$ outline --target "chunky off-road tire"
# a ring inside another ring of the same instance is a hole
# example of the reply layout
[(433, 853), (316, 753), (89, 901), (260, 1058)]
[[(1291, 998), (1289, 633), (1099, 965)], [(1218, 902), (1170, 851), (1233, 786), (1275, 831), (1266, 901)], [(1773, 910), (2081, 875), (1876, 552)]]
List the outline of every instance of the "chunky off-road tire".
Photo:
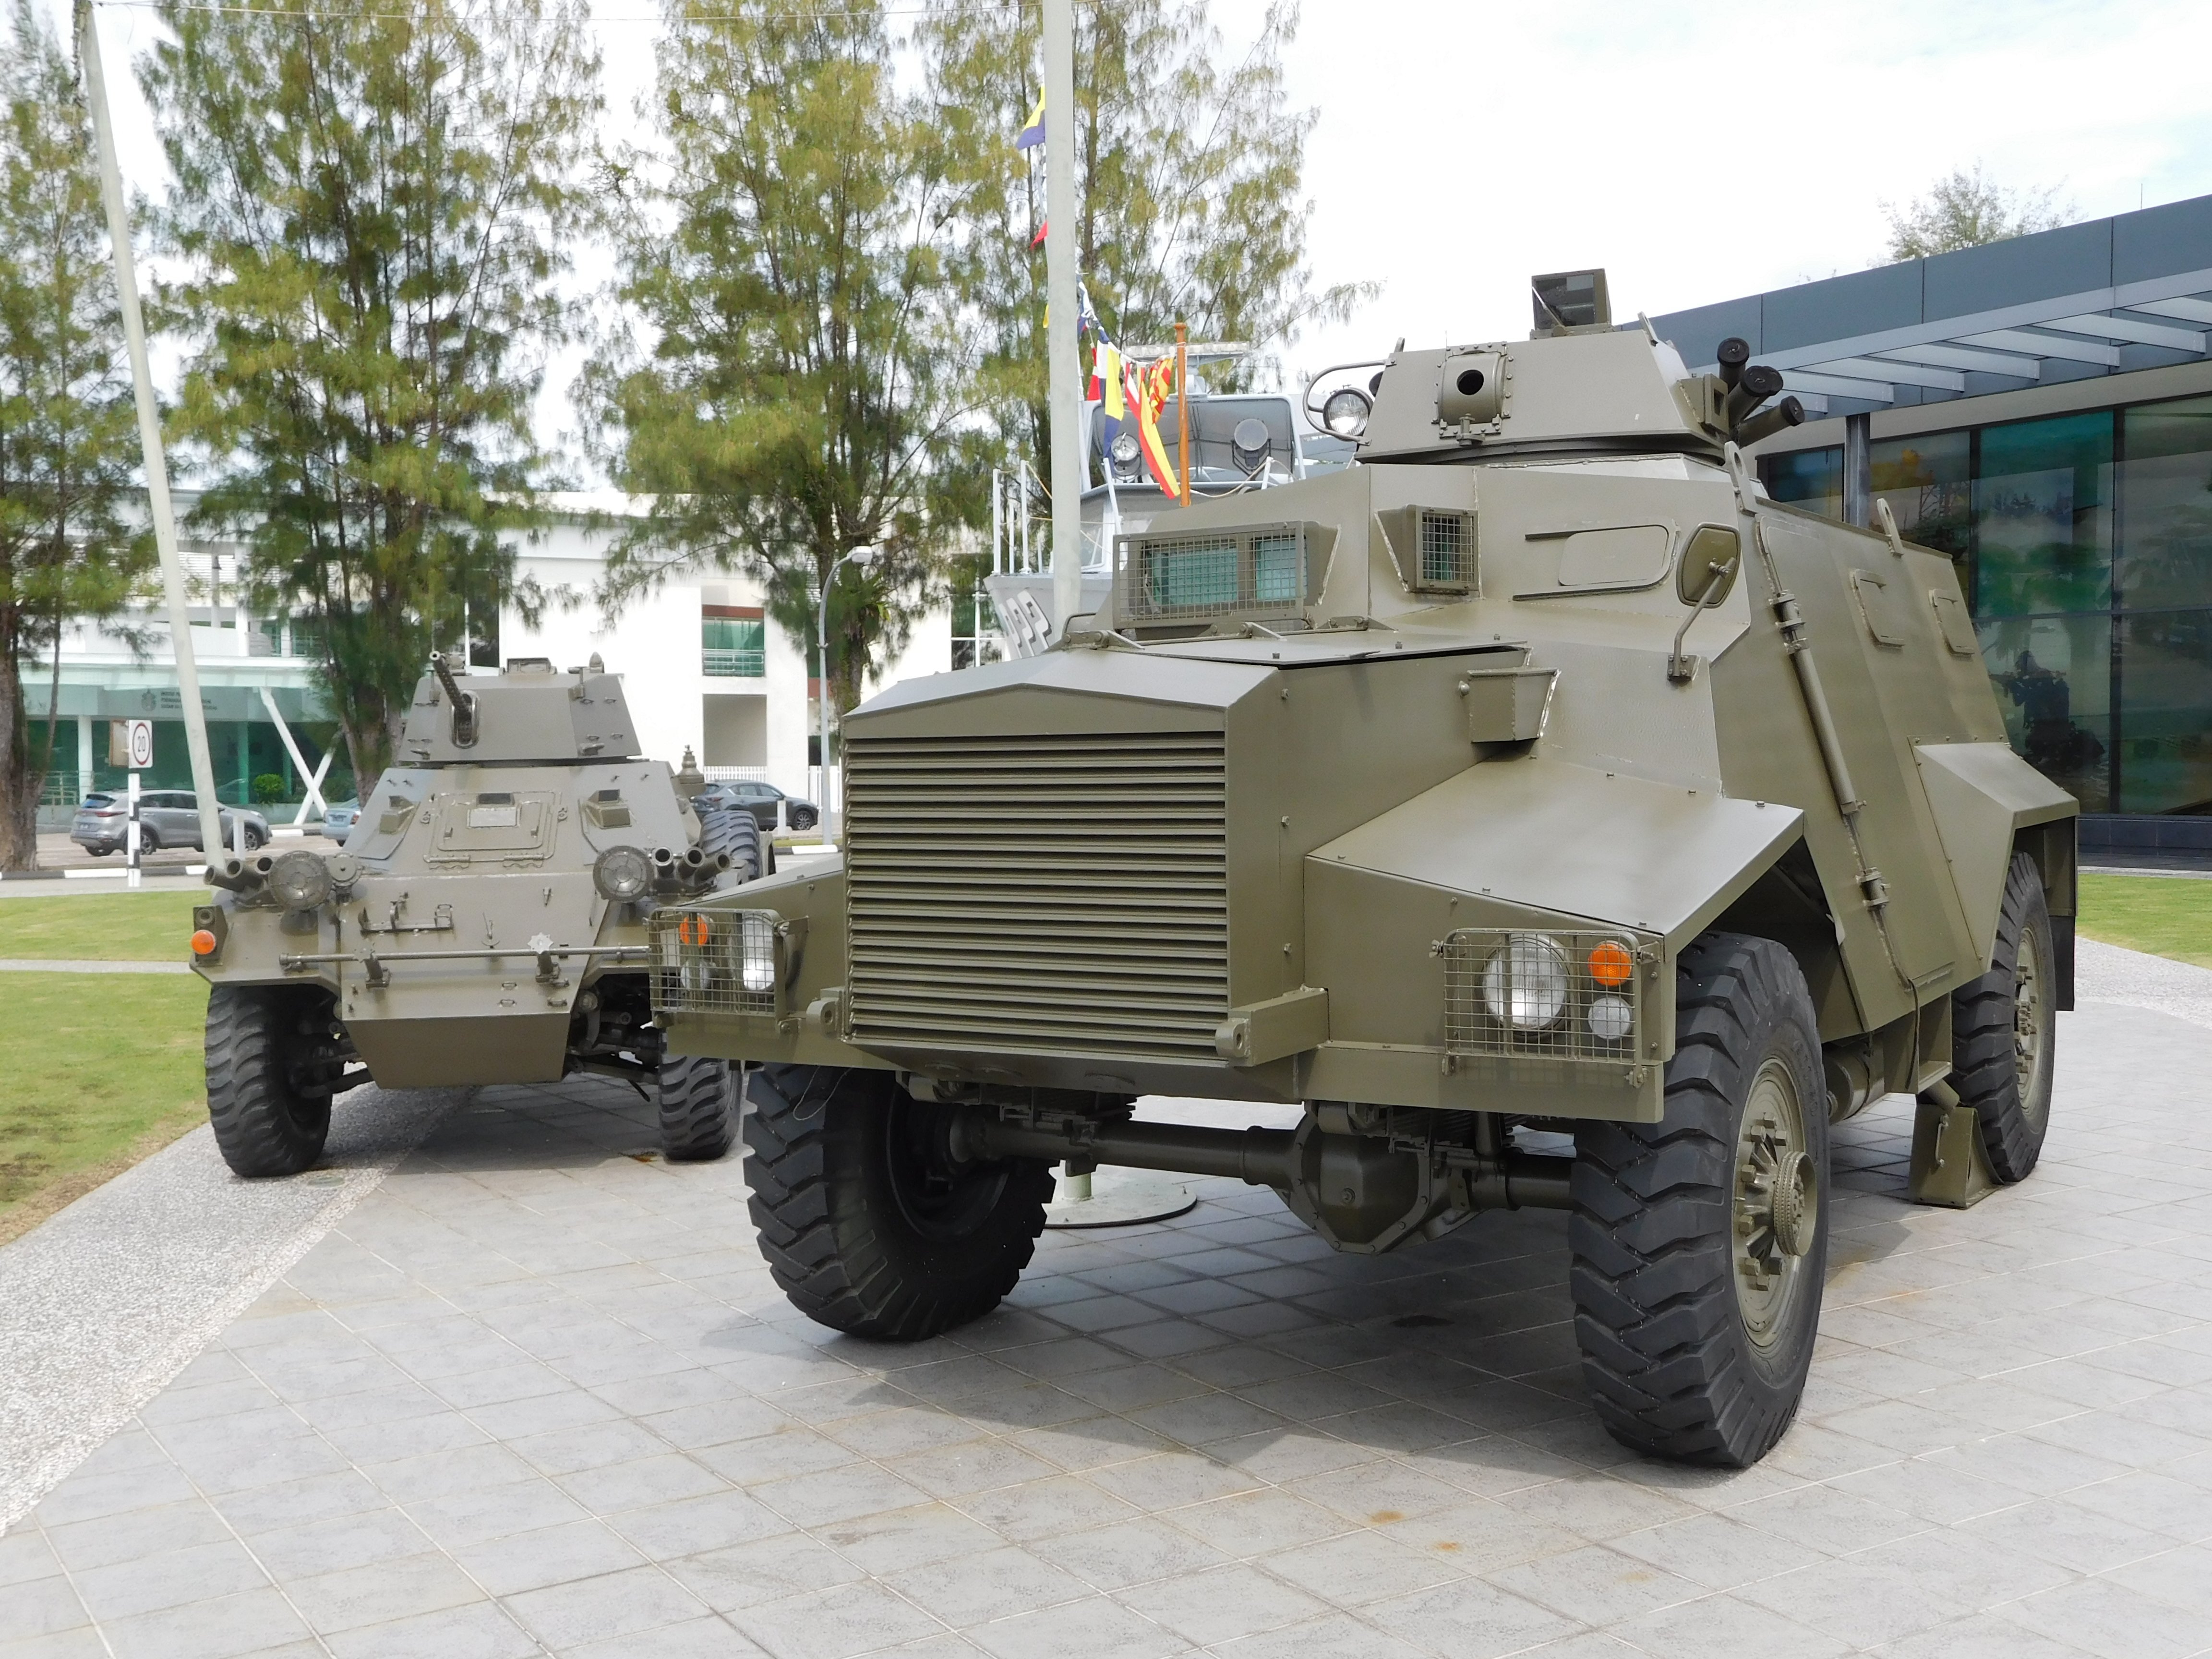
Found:
[(858, 1336), (898, 1341), (920, 1341), (989, 1312), (1011, 1289), (1031, 1257), (1054, 1185), (1048, 1165), (1033, 1159), (955, 1164), (944, 1152), (941, 1117), (935, 1108), (914, 1101), (887, 1071), (767, 1064), (750, 1072), (744, 1128), (750, 1210), (773, 1275), (796, 1307), (817, 1322)]
[(750, 882), (766, 873), (763, 837), (757, 821), (748, 810), (722, 808), (711, 810), (702, 815), (699, 849), (708, 859), (726, 851), (731, 858), (727, 873), (732, 883)]
[(664, 1157), (671, 1162), (706, 1162), (722, 1158), (734, 1142), (738, 1114), (738, 1066), (727, 1060), (693, 1056), (664, 1055), (657, 1068), (658, 1107)]
[(1991, 1172), (2003, 1183), (2024, 1180), (2038, 1162), (2049, 1123), (2055, 1049), (2056, 963), (2051, 924), (2039, 870), (2029, 855), (2015, 853), (2009, 867), (1990, 971), (1953, 994), (1954, 1073), (1950, 1081), (1963, 1103), (1975, 1109)]
[(220, 1152), (234, 1173), (248, 1177), (288, 1176), (309, 1169), (323, 1153), (331, 1120), (330, 1095), (303, 1092), (301, 1081), (315, 1039), (301, 1029), (309, 1011), (301, 995), (283, 988), (216, 985), (210, 991), (205, 1026), (205, 1070), (211, 1126)]
[(1622, 1443), (1656, 1456), (1732, 1467), (1749, 1466), (1773, 1447), (1796, 1413), (1817, 1333), (1826, 1243), (1827, 1127), (1817, 1024), (1809, 994), (1796, 960), (1772, 941), (1715, 933), (1695, 940), (1678, 961), (1676, 1053), (1664, 1071), (1664, 1121), (1655, 1125), (1595, 1124), (1577, 1128), (1570, 1231), (1572, 1291), (1584, 1379), (1601, 1422)]

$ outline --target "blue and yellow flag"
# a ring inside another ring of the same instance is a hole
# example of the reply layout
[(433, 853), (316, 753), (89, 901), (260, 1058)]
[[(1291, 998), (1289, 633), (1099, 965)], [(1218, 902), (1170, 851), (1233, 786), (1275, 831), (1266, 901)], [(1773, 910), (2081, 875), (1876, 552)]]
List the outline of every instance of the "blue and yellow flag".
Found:
[(1025, 151), (1042, 143), (1045, 139), (1044, 95), (1041, 93), (1027, 123), (1016, 137), (1015, 146), (1018, 151)]

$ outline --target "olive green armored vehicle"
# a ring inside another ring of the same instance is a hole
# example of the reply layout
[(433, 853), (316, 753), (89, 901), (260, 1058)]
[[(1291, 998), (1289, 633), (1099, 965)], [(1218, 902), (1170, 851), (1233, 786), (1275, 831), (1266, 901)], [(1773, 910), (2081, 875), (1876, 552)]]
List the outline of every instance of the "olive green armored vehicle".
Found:
[(368, 794), (342, 851), (300, 850), (228, 859), (211, 866), (209, 880), (227, 890), (194, 912), (193, 963), (210, 983), (205, 1062), (211, 1123), (222, 1157), (241, 1176), (289, 1175), (321, 1155), (334, 1096), (365, 1081), (400, 1088), (553, 1081), (577, 1070), (613, 1074), (657, 1095), (665, 1154), (677, 1159), (719, 1158), (733, 1140), (737, 1089), (726, 1060), (666, 1055), (648, 1001), (649, 921), (659, 905), (694, 900), (761, 873), (763, 842), (749, 812), (714, 812), (703, 823), (690, 803), (706, 781), (641, 758), (620, 680), (593, 659), (588, 667), (559, 674), (543, 659), (516, 659), (499, 676), (458, 676), (440, 659), (419, 683), (390, 768)]
[[(1491, 1208), (1566, 1209), (1576, 1332), (1595, 1408), (1619, 1439), (1656, 1455), (1742, 1466), (1767, 1452), (1793, 1419), (1814, 1346), (1829, 1229), (1829, 1127), (1887, 1094), (1918, 1097), (1914, 1196), (1960, 1206), (2034, 1168), (2050, 1109), (2055, 1012), (2069, 1006), (2075, 804), (2011, 751), (1952, 562), (1895, 534), (1827, 522), (1770, 501), (1742, 448), (1802, 413), (1736, 341), (1704, 377), (1649, 331), (1553, 319), (1528, 341), (1398, 353), (1328, 405), (1332, 425), (1364, 425), (1351, 469), (1159, 516), (1119, 544), (1107, 603), (1042, 655), (897, 685), (846, 718), (847, 842), (842, 860), (654, 915), (654, 1008), (673, 1051), (755, 1061), (745, 1130), (754, 1218), (775, 1278), (813, 1319), (876, 1339), (921, 1339), (991, 1309), (1030, 1259), (1056, 1162), (1196, 1172), (1263, 1184), (1339, 1251), (1418, 1247)], [(1219, 1127), (1145, 1122), (1132, 1111), (1146, 1094), (1216, 1102)], [(1295, 1131), (1241, 1127), (1237, 1101), (1304, 1107)]]

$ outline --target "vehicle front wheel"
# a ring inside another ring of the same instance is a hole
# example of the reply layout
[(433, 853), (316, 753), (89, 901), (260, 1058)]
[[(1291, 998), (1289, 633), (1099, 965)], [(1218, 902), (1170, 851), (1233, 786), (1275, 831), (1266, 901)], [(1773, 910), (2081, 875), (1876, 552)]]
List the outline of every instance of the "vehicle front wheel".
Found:
[(142, 824), (139, 832), (139, 852), (142, 856), (161, 850), (161, 844), (159, 836), (150, 827)]
[(792, 828), (795, 830), (807, 830), (815, 827), (818, 821), (818, 813), (813, 809), (802, 807), (792, 811), (787, 817)]
[(730, 857), (728, 872), (737, 884), (750, 882), (767, 872), (763, 852), (763, 838), (753, 815), (742, 808), (714, 808), (701, 815), (700, 852), (709, 858), (726, 852)]
[(286, 1176), (307, 1170), (322, 1155), (330, 1125), (332, 1087), (344, 1066), (331, 1028), (332, 1018), (328, 993), (300, 993), (282, 987), (216, 985), (210, 991), (205, 1026), (205, 1070), (211, 1127), (222, 1156), (235, 1174), (248, 1177)]
[(750, 1072), (744, 1124), (749, 1206), (774, 1278), (796, 1307), (817, 1322), (855, 1335), (896, 1341), (922, 1340), (987, 1314), (1012, 1289), (1033, 1254), (1054, 1182), (1048, 1164), (1036, 1159), (962, 1160), (950, 1151), (947, 1114), (911, 1097), (890, 1071), (768, 1064)]
[(734, 1142), (738, 1108), (734, 1063), (722, 1059), (664, 1054), (657, 1067), (657, 1096), (664, 1157), (672, 1162), (703, 1162), (720, 1159)]
[(259, 850), (266, 844), (267, 837), (262, 831), (249, 824), (244, 829), (243, 836), (245, 849), (249, 853)]
[(2035, 1168), (2047, 1130), (2051, 1101), (2055, 1043), (2054, 956), (2051, 924), (2039, 869), (2028, 855), (2016, 853), (2008, 871), (1990, 972), (1953, 993), (1954, 1072), (1951, 1082), (1963, 1103), (1975, 1109), (1992, 1174), (2002, 1183), (2018, 1182)]
[(1571, 1285), (1584, 1378), (1601, 1421), (1617, 1439), (1643, 1452), (1686, 1462), (1745, 1468), (1765, 1455), (1794, 1419), (1817, 1337), (1827, 1236), (1828, 1131), (1816, 1017), (1802, 971), (1784, 947), (1765, 939), (1714, 933), (1696, 939), (1678, 961), (1676, 1054), (1665, 1067), (1663, 1120), (1656, 1125), (1594, 1124), (1577, 1129), (1571, 1224)]

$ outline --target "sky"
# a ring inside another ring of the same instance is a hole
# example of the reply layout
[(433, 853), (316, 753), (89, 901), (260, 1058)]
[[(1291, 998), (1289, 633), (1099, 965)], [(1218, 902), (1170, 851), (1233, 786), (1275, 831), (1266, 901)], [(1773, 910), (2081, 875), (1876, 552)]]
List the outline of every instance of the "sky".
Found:
[[(1667, 312), (1866, 267), (1887, 245), (1884, 203), (1905, 204), (1951, 169), (1980, 163), (2002, 185), (2055, 193), (2074, 220), (2212, 192), (2212, 104), (2203, 90), (2212, 55), (2212, 4), (2160, 0), (1891, 0), (1686, 3), (1591, 0), (1556, 6), (1514, 0), (1308, 0), (1284, 63), (1292, 104), (1319, 112), (1306, 154), (1310, 265), (1316, 283), (1374, 281), (1381, 291), (1346, 323), (1309, 333), (1279, 354), (1289, 374), (1385, 355), (1401, 336), (1414, 346), (1520, 337), (1529, 328), (1528, 274), (1604, 265), (1617, 318)], [(136, 83), (119, 71), (158, 27), (149, 10), (111, 3), (97, 8), (125, 173), (137, 188), (160, 189), (163, 168)], [(596, 0), (610, 118), (623, 119), (651, 80), (654, 0)], [(1258, 31), (1265, 0), (1213, 0), (1213, 13), (1233, 61)], [(548, 433), (569, 427), (567, 361), (555, 363), (541, 410)], [(579, 262), (585, 280), (605, 274), (603, 258)], [(65, 24), (67, 0), (38, 0)]]

